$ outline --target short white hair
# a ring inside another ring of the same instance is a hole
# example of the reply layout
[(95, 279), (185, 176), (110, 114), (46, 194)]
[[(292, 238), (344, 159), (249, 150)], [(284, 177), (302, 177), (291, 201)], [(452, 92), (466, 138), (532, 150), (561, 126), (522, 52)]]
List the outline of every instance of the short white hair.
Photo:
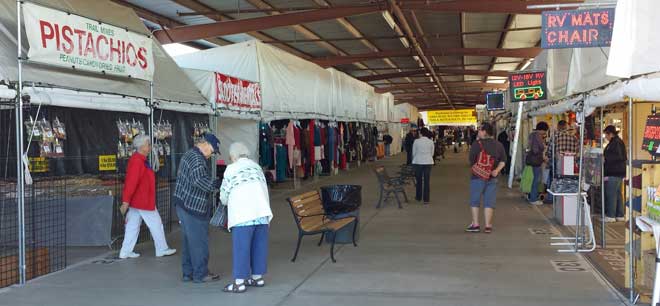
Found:
[(237, 160), (242, 157), (249, 158), (250, 153), (249, 150), (246, 145), (241, 142), (235, 142), (230, 145), (229, 152), (230, 158), (233, 160)]
[(151, 142), (150, 139), (150, 137), (146, 135), (137, 135), (133, 140), (133, 145), (136, 150), (138, 150), (143, 146)]

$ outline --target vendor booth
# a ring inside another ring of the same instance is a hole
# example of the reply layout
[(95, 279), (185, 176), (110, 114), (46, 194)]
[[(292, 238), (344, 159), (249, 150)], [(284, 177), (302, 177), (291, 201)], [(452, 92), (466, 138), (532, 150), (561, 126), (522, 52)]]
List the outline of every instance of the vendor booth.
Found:
[[(377, 118), (387, 120), (392, 102), (391, 95), (377, 95), (371, 86), (334, 69), (324, 69), (315, 64), (258, 41), (250, 41), (179, 56), (175, 60), (186, 72), (211, 104), (215, 105), (219, 119), (216, 125), (218, 133), (227, 147), (233, 140), (243, 140), (266, 171), (267, 177), (273, 182), (290, 182), (299, 177), (303, 178), (331, 174), (337, 169), (344, 169), (351, 164), (376, 159), (378, 130), (376, 124)], [(231, 96), (235, 101), (223, 101), (223, 94)]]
[[(116, 247), (123, 234), (123, 221), (117, 209), (123, 187), (123, 178), (127, 159), (133, 152), (130, 140), (138, 134), (151, 135), (154, 150), (150, 163), (157, 172), (157, 206), (166, 230), (171, 228), (170, 183), (175, 174), (177, 154), (181, 154), (191, 146), (194, 132), (207, 128), (211, 109), (195, 87), (155, 40), (133, 10), (108, 1), (34, 1), (22, 3), (17, 7), (16, 1), (1, 0), (0, 9), (0, 81), (19, 93), (22, 99), (16, 99), (0, 112), (0, 124), (8, 134), (0, 146), (0, 255), (0, 286), (6, 286), (61, 269), (68, 264), (108, 251), (108, 246)], [(84, 29), (86, 40), (73, 40), (67, 29)], [(25, 156), (23, 167), (16, 156)], [(150, 236), (141, 234), (141, 242)]]
[[(593, 232), (584, 236), (573, 230), (574, 239), (569, 244), (574, 245), (574, 250), (596, 250), (586, 255), (615, 287), (625, 294), (631, 301), (639, 300), (656, 305), (660, 296), (660, 287), (656, 281), (657, 234), (658, 224), (656, 215), (654, 191), (660, 183), (657, 179), (657, 143), (652, 132), (655, 128), (655, 101), (660, 101), (660, 66), (656, 57), (648, 56), (649, 51), (659, 47), (660, 41), (647, 38), (654, 36), (649, 32), (658, 27), (658, 22), (653, 13), (659, 9), (657, 1), (619, 1), (617, 5), (611, 47), (553, 50), (545, 51), (543, 56), (547, 62), (548, 84), (552, 101), (526, 108), (525, 113), (530, 122), (537, 116), (552, 115), (554, 119), (575, 119), (579, 124), (581, 154), (575, 159), (577, 176), (576, 185), (586, 197), (583, 201), (587, 218), (581, 217), (580, 202), (576, 208), (577, 218), (585, 228), (592, 228)], [(608, 125), (614, 126), (625, 144), (627, 172), (622, 193), (625, 206), (625, 223), (606, 219), (604, 183), (608, 181), (603, 172), (603, 151), (607, 144), (600, 133)], [(614, 264), (622, 269), (611, 269)], [(561, 65), (562, 62), (570, 62), (570, 65)], [(612, 258), (622, 259), (612, 263)]]

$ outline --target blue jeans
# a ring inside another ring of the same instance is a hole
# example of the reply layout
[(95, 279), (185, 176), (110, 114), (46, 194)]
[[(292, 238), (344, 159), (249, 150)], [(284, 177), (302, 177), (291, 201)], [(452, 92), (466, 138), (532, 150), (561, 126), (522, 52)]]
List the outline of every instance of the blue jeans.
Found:
[(533, 173), (533, 180), (530, 193), (529, 196), (529, 200), (530, 202), (534, 202), (538, 200), (539, 192), (539, 185), (541, 181), (542, 177), (542, 169), (539, 165), (539, 167), (532, 167)]
[(209, 228), (209, 221), (192, 215), (179, 206), (176, 205), (177, 215), (181, 223), (181, 227), (183, 236), (182, 259), (182, 271), (184, 277), (191, 277), (195, 282), (199, 282), (209, 274), (208, 267), (209, 251), (208, 242)]
[(252, 275), (266, 275), (267, 269), (269, 225), (265, 225), (245, 226), (240, 226), (231, 228), (233, 247), (233, 275), (234, 279), (246, 279)]
[(624, 213), (623, 202), (621, 191), (623, 178), (617, 177), (608, 177), (608, 179), (605, 183), (605, 193), (606, 213), (607, 217), (614, 218), (620, 218), (624, 217)]
[(390, 156), (390, 144), (385, 144), (385, 156)]
[(495, 207), (496, 200), (497, 182), (497, 178), (492, 178), (486, 181), (478, 178), (472, 178), (470, 182), (470, 206), (478, 208), (482, 205), (480, 205), (482, 194), (483, 196), (483, 202), (484, 208), (489, 208), (494, 209)]

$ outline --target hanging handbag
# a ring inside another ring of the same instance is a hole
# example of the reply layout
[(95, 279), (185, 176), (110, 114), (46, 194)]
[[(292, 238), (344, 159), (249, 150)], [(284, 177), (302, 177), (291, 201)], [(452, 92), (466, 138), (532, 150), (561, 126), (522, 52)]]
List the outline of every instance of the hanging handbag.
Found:
[(479, 178), (483, 180), (490, 180), (492, 172), (494, 167), (495, 161), (494, 157), (490, 156), (484, 149), (482, 145), (481, 141), (477, 141), (480, 148), (480, 152), (477, 159), (476, 163), (471, 168), (473, 174)]
[(543, 159), (543, 153), (534, 153), (534, 152), (530, 150), (531, 151), (527, 152), (526, 159), (526, 165), (529, 165), (533, 167), (538, 167), (542, 165), (544, 160)]
[(220, 204), (216, 209), (214, 214), (209, 222), (211, 226), (217, 227), (227, 232), (229, 232), (228, 225), (228, 206), (227, 206)]

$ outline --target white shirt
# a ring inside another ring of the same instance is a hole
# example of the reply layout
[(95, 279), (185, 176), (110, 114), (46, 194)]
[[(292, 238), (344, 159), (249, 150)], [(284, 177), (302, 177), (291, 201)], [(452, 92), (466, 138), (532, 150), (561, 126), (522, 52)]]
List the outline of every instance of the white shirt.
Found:
[(435, 145), (434, 147), (434, 143), (431, 139), (422, 136), (418, 139), (414, 141), (412, 153), (413, 157), (412, 163), (419, 165), (434, 165), (434, 158), (433, 160)]
[(253, 161), (247, 158), (242, 158), (226, 167), (224, 178), (221, 189), (221, 200), (223, 204), (228, 206), (228, 228), (250, 221), (265, 217), (270, 221), (273, 216), (270, 206), (268, 188), (260, 166)]

